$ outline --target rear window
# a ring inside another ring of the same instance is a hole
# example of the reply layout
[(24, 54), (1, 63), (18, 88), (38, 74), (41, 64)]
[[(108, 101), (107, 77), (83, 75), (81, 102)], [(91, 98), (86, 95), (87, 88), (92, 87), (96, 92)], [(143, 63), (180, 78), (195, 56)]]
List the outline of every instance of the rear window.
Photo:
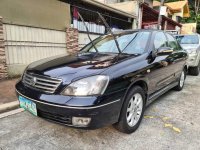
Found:
[(181, 44), (199, 44), (199, 39), (197, 35), (185, 35), (183, 36), (176, 36), (177, 41)]

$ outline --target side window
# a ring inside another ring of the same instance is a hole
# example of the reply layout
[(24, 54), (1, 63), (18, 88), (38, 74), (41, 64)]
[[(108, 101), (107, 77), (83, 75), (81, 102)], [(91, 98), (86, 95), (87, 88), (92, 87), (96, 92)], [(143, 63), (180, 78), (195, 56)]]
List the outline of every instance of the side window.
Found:
[(162, 47), (166, 47), (167, 45), (167, 40), (165, 34), (163, 32), (159, 32), (157, 33), (156, 33), (154, 41), (154, 46), (156, 50)]
[(176, 52), (176, 50), (180, 50), (180, 46), (178, 44), (176, 40), (172, 35), (168, 34), (166, 34), (168, 39), (168, 45), (171, 49), (172, 47), (174, 51), (175, 50)]

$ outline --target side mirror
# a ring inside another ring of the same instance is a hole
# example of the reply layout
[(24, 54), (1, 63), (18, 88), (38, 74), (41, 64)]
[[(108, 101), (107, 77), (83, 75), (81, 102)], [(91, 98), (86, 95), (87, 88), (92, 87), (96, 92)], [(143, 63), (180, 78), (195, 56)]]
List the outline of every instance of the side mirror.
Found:
[(169, 47), (162, 47), (158, 49), (156, 55), (158, 56), (162, 56), (169, 55), (173, 53), (173, 49)]

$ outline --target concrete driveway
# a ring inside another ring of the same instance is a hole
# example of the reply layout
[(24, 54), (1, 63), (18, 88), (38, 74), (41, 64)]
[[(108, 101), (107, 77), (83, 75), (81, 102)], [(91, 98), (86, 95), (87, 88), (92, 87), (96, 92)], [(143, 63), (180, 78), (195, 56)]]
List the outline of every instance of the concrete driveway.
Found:
[(27, 112), (24, 112), (1, 119), (0, 120), (0, 149), (12, 149), (10, 150), (18, 149), (22, 150), (45, 149), (51, 150), (70, 149), (111, 149), (113, 150), (118, 149), (151, 150), (165, 150), (169, 149), (178, 150), (199, 150), (200, 148), (200, 77), (188, 76), (184, 90), (180, 92), (171, 91), (161, 97), (146, 109), (145, 116), (139, 129), (134, 133), (130, 135), (120, 133), (111, 126), (91, 131), (75, 129), (52, 123), (36, 117)]

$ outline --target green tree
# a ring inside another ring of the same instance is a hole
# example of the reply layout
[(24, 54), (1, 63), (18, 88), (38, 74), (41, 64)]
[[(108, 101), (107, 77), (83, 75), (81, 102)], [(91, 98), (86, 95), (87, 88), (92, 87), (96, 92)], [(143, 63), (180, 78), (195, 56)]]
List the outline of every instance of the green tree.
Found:
[(181, 22), (184, 23), (197, 23), (197, 32), (200, 33), (200, 1), (198, 0), (189, 0), (190, 13), (190, 17), (188, 18), (183, 18)]

